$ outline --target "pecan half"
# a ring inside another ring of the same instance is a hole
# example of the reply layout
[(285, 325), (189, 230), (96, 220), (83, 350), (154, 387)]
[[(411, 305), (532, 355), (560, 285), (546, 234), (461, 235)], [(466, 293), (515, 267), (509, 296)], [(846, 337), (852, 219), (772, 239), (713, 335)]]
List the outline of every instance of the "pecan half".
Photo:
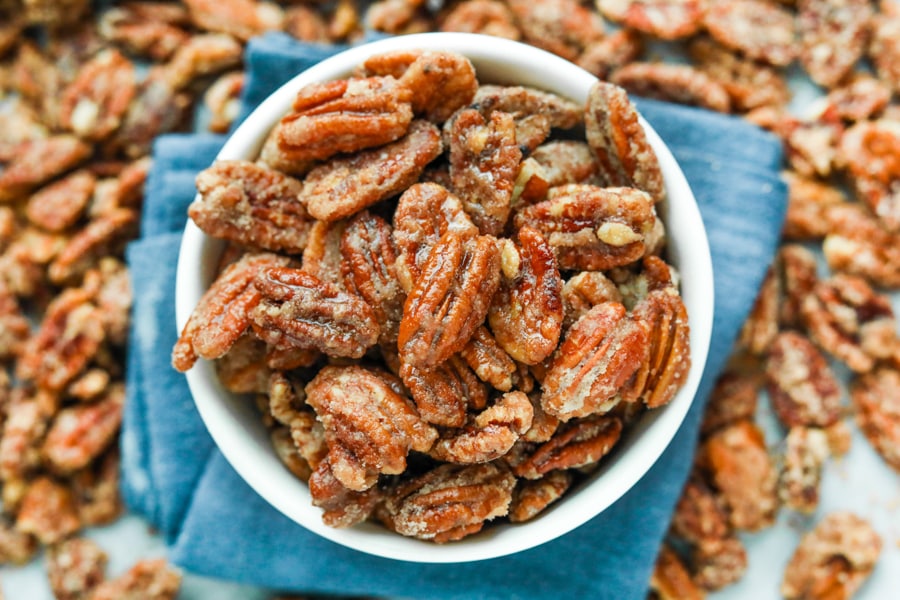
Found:
[(748, 558), (747, 551), (740, 539), (733, 535), (696, 548), (692, 555), (693, 581), (699, 586), (706, 590), (717, 590), (732, 584), (741, 579), (748, 567)]
[(468, 408), (482, 409), (487, 404), (487, 390), (470, 367), (459, 356), (453, 356), (433, 369), (421, 369), (402, 362), (400, 369), (400, 376), (408, 389), (423, 420), (433, 424), (448, 427), (462, 427), (465, 423)]
[(892, 289), (900, 288), (900, 232), (889, 232), (882, 221), (875, 218), (861, 206), (847, 204), (830, 208), (826, 214), (830, 228), (821, 247), (829, 266), (833, 270), (863, 277), (875, 285)]
[(464, 237), (458, 233), (449, 230), (433, 247), (418, 279), (407, 297), (400, 326), (398, 342), (401, 359), (408, 364), (419, 367), (433, 367), (463, 348), (476, 329), (483, 322), (500, 279), (500, 257), (496, 242), (491, 236)]
[(91, 600), (121, 600), (125, 598), (142, 597), (152, 600), (174, 600), (181, 585), (181, 574), (168, 565), (164, 559), (145, 559), (139, 561), (126, 572), (117, 578), (105, 581), (96, 588), (91, 595)]
[(200, 196), (188, 207), (188, 216), (204, 231), (210, 235), (249, 247), (298, 254), (305, 248), (312, 222), (300, 197), (302, 186), (301, 182), (258, 163), (235, 161), (217, 161), (198, 175), (195, 182)]
[(845, 165), (857, 198), (866, 204), (891, 232), (900, 232), (900, 157), (900, 122), (887, 119), (860, 122), (854, 125), (844, 133), (840, 140), (839, 154)]
[(60, 101), (60, 123), (66, 129), (72, 131), (81, 138), (96, 141), (106, 138), (119, 126), (136, 92), (135, 70), (133, 64), (116, 49), (108, 49), (101, 52), (81, 67), (76, 77), (63, 92)]
[(304, 271), (288, 267), (269, 267), (258, 272), (253, 284), (261, 297), (259, 303), (250, 310), (249, 316), (255, 333), (270, 345), (276, 346), (282, 344), (302, 349), (316, 349), (329, 355), (359, 358), (377, 341), (380, 327), (370, 306), (357, 296), (346, 293)]
[(900, 397), (897, 392), (900, 388), (900, 372), (891, 367), (881, 367), (855, 379), (850, 385), (850, 396), (856, 411), (856, 420), (860, 428), (872, 445), (885, 461), (895, 470), (900, 471)]
[(508, 6), (504, 3), (496, 0), (465, 0), (453, 6), (440, 23), (440, 30), (447, 32), (477, 33), (515, 40), (520, 39), (521, 33), (515, 22), (515, 18)]
[(42, 543), (46, 545), (54, 544), (80, 529), (81, 524), (77, 514), (73, 495), (68, 488), (46, 476), (40, 476), (29, 484), (21, 503), (16, 519), (16, 527), (19, 531), (33, 535)]
[(379, 488), (373, 487), (363, 491), (355, 491), (347, 488), (335, 477), (330, 461), (327, 457), (318, 466), (309, 478), (309, 487), (313, 505), (323, 509), (323, 522), (327, 525), (333, 527), (348, 527), (366, 520), (373, 512), (376, 506), (381, 500), (381, 494)]
[(756, 413), (759, 392), (762, 386), (762, 378), (759, 373), (746, 373), (729, 369), (719, 376), (711, 393), (705, 410), (701, 428), (701, 434), (706, 435), (722, 427), (743, 419), (752, 419)]
[(73, 281), (97, 264), (101, 257), (120, 254), (126, 242), (135, 236), (139, 226), (139, 215), (137, 211), (129, 208), (116, 208), (91, 220), (85, 227), (72, 236), (49, 266), (47, 272), (50, 280), (58, 285)]
[(575, 469), (594, 464), (607, 455), (620, 438), (623, 426), (618, 418), (603, 416), (595, 416), (567, 423), (560, 427), (549, 441), (542, 444), (522, 462), (513, 467), (515, 474), (526, 479), (538, 479), (551, 471), (558, 469)]
[(529, 521), (545, 510), (548, 506), (560, 499), (569, 488), (574, 480), (570, 471), (562, 470), (556, 470), (548, 473), (536, 480), (522, 480), (517, 484), (509, 511), (509, 522), (517, 523)]
[(801, 0), (798, 4), (797, 27), (800, 39), (799, 60), (812, 80), (829, 89), (844, 79), (852, 70), (865, 51), (869, 36), (869, 21), (873, 12), (871, 4), (866, 0)]
[(325, 429), (325, 435), (329, 450), (328, 458), (334, 477), (346, 487), (355, 491), (362, 491), (374, 486), (378, 473), (401, 474), (406, 468), (406, 457), (409, 450), (427, 451), (433, 443), (438, 433), (420, 418), (410, 401), (394, 392), (382, 379), (372, 372), (358, 366), (338, 367), (326, 366), (306, 386), (307, 402), (316, 412)]
[(703, 600), (705, 595), (692, 580), (687, 568), (676, 553), (668, 545), (664, 543), (657, 558), (649, 584), (651, 590), (656, 600)]
[(790, 428), (785, 440), (785, 456), (778, 483), (779, 496), (784, 505), (798, 511), (809, 514), (815, 512), (819, 502), (819, 492), (823, 467), (826, 460), (830, 455), (828, 436), (822, 429), (800, 426)]
[(86, 538), (71, 538), (49, 548), (47, 552), (47, 574), (54, 597), (60, 600), (78, 600), (88, 597), (92, 590), (104, 580), (107, 561), (107, 554), (92, 541)]
[(417, 120), (412, 122), (405, 136), (394, 142), (369, 151), (359, 152), (351, 156), (335, 158), (313, 169), (306, 175), (300, 197), (306, 204), (310, 212), (315, 218), (326, 221), (332, 221), (349, 216), (365, 208), (403, 191), (418, 179), (427, 165), (441, 153), (442, 147), (440, 134), (436, 126), (426, 121)]
[(697, 32), (702, 22), (702, 17), (705, 10), (705, 3), (699, 0), (678, 0), (661, 2), (649, 0), (598, 0), (597, 7), (604, 16), (626, 27), (666, 40), (672, 40), (688, 37)]
[(400, 534), (441, 543), (457, 540), (480, 531), (486, 522), (507, 514), (516, 480), (506, 468), (494, 462), (474, 465), (442, 465), (389, 491), (383, 506), (377, 515), (389, 528)]
[(882, 549), (882, 540), (868, 522), (851, 513), (837, 512), (826, 516), (816, 527), (802, 538), (785, 570), (780, 590), (786, 599), (797, 600), (804, 598), (850, 598), (863, 584), (874, 568)]
[(632, 319), (626, 315), (625, 307), (619, 303), (607, 302), (594, 307), (571, 327), (551, 362), (542, 383), (543, 392), (541, 403), (545, 411), (563, 420), (606, 412), (618, 402), (617, 394), (646, 360), (650, 334), (647, 321)]
[(80, 170), (42, 188), (30, 196), (25, 209), (27, 218), (36, 225), (52, 232), (62, 231), (75, 224), (83, 214), (95, 189), (96, 177), (87, 170)]
[(528, 365), (539, 363), (552, 353), (558, 344), (563, 320), (562, 283), (553, 249), (538, 231), (526, 225), (517, 231), (518, 246), (510, 242), (505, 244), (501, 253), (501, 265), (504, 276), (488, 312), (488, 320), (496, 340), (513, 359)]
[(59, 135), (41, 139), (36, 139), (24, 144), (21, 152), (17, 153), (0, 174), (0, 202), (8, 202), (24, 196), (31, 190), (74, 167), (88, 158), (91, 153), (91, 147), (74, 136), (68, 135)]
[(252, 0), (185, 0), (191, 20), (199, 29), (225, 33), (245, 41), (268, 30), (278, 30), (282, 28), (284, 16), (281, 8), (274, 4)]
[(726, 113), (731, 111), (730, 95), (721, 83), (702, 70), (688, 65), (642, 62), (632, 62), (616, 70), (610, 77), (610, 81), (635, 95), (695, 106), (719, 112)]
[(260, 300), (260, 294), (252, 284), (258, 272), (267, 267), (287, 264), (288, 259), (271, 254), (247, 254), (224, 270), (204, 294), (182, 331), (172, 351), (172, 364), (178, 370), (184, 372), (191, 368), (199, 356), (209, 359), (219, 358), (227, 352), (247, 330), (250, 324), (249, 312)]
[(42, 452), (51, 467), (61, 472), (70, 472), (85, 467), (98, 456), (113, 440), (118, 432), (121, 421), (125, 395), (124, 384), (113, 384), (104, 397), (90, 404), (65, 408), (56, 415), (44, 441)]
[(516, 364), (498, 343), (494, 336), (487, 328), (482, 326), (477, 329), (467, 344), (460, 352), (460, 356), (469, 366), (481, 380), (486, 382), (496, 389), (502, 391), (511, 391), (518, 369)]
[(647, 237), (651, 232), (656, 219), (652, 199), (647, 193), (633, 188), (603, 188), (587, 185), (573, 184), (552, 189), (548, 200), (522, 208), (515, 216), (514, 225), (518, 230), (527, 225), (538, 231), (555, 250), (560, 269), (589, 270), (606, 270), (629, 264), (639, 259), (645, 254)]
[(777, 66), (784, 66), (790, 63), (796, 56), (794, 15), (778, 5), (756, 0), (730, 0), (726, 2), (713, 2), (704, 14), (703, 23), (712, 37), (725, 46), (740, 51), (749, 58), (762, 61)]
[(575, 60), (586, 46), (604, 37), (604, 24), (600, 16), (575, 0), (508, 0), (508, 4), (515, 15), (525, 41), (533, 45), (563, 57), (568, 60)]
[(587, 141), (599, 161), (601, 175), (609, 186), (631, 186), (645, 191), (657, 202), (665, 196), (664, 184), (658, 160), (638, 119), (638, 114), (623, 88), (607, 82), (597, 82), (590, 89), (585, 110), (585, 122)]

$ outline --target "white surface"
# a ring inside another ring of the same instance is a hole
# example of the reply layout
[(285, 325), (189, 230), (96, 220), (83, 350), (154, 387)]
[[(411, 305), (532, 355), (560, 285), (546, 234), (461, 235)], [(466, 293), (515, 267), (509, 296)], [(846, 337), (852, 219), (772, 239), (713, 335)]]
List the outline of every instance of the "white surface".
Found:
[[(307, 486), (284, 467), (273, 450), (268, 433), (251, 404), (223, 389), (210, 362), (201, 361), (186, 375), (202, 419), (227, 460), (255, 491), (288, 517), (321, 536), (360, 551), (386, 557), (419, 562), (465, 562), (505, 555), (536, 546), (576, 528), (615, 502), (646, 473), (674, 436), (690, 405), (701, 376), (710, 337), (713, 311), (711, 262), (707, 240), (698, 207), (679, 167), (656, 133), (644, 122), (649, 140), (659, 158), (667, 190), (667, 202), (662, 211), (667, 226), (670, 259), (680, 272), (690, 274), (680, 282), (691, 325), (691, 356), (694, 367), (675, 399), (663, 409), (648, 412), (626, 435), (596, 473), (541, 516), (524, 524), (502, 524), (453, 544), (439, 545), (398, 535), (369, 522), (351, 528), (335, 529), (322, 524), (321, 511), (312, 506)], [(271, 127), (287, 112), (298, 90), (309, 83), (346, 77), (369, 56), (387, 51), (419, 48), (456, 51), (472, 59), (480, 80), (536, 86), (583, 103), (596, 78), (573, 64), (531, 46), (495, 38), (486, 45), (483, 36), (453, 33), (431, 33), (390, 38), (353, 48), (320, 63), (291, 80), (260, 105), (235, 132), (218, 155), (221, 159), (254, 158)], [(180, 330), (211, 281), (222, 243), (209, 238), (189, 221), (183, 238), (176, 281), (176, 313)]]

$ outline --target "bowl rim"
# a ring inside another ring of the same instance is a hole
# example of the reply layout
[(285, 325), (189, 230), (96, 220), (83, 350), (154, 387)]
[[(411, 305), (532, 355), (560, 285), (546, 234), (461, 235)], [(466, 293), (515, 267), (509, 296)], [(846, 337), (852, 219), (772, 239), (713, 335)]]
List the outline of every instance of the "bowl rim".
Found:
[[(686, 284), (682, 277), (682, 288), (689, 311), (692, 368), (684, 385), (670, 404), (644, 414), (623, 439), (615, 455), (576, 490), (528, 523), (494, 526), (464, 540), (442, 545), (401, 536), (369, 522), (339, 530), (323, 524), (320, 510), (310, 504), (307, 485), (294, 477), (280, 462), (267, 439), (268, 449), (261, 448), (255, 424), (245, 429), (240, 416), (245, 409), (218, 382), (211, 361), (200, 360), (186, 375), (193, 400), (215, 444), (240, 477), (274, 508), (308, 530), (328, 540), (362, 552), (386, 558), (423, 563), (467, 562), (504, 556), (538, 546), (563, 535), (594, 518), (628, 492), (651, 468), (672, 441), (692, 403), (706, 363), (713, 322), (713, 272), (708, 240), (697, 202), (676, 160), (652, 127), (640, 116), (641, 123), (662, 167), (668, 198), (675, 189), (680, 197), (678, 211), (669, 211), (669, 199), (662, 208), (667, 230), (691, 230), (690, 236), (668, 246), (674, 263), (692, 265)], [(397, 50), (425, 49), (455, 51), (465, 55), (481, 70), (480, 64), (494, 65), (487, 70), (499, 71), (514, 68), (523, 73), (536, 69), (540, 75), (528, 75), (537, 82), (521, 82), (553, 91), (577, 87), (586, 91), (598, 78), (558, 56), (523, 43), (478, 34), (433, 32), (386, 38), (346, 49), (297, 74), (260, 103), (229, 137), (214, 160), (255, 158), (268, 131), (287, 111), (298, 90), (306, 84), (347, 76), (370, 55)], [(176, 326), (180, 332), (212, 278), (214, 259), (223, 242), (208, 237), (188, 218), (184, 231), (176, 271)], [(277, 488), (291, 478), (302, 491)], [(249, 436), (257, 443), (233, 443)], [(306, 495), (306, 506), (296, 505)], [(265, 455), (279, 463), (274, 467)]]

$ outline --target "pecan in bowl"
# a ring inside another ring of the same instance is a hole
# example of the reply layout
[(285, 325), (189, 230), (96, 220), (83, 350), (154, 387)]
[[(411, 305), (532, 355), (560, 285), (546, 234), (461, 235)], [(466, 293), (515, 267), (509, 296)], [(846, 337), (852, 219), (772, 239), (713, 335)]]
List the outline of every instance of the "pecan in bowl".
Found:
[[(507, 555), (554, 539), (599, 514), (632, 487), (667, 447), (692, 403), (709, 345), (712, 317), (712, 272), (708, 245), (696, 201), (672, 155), (622, 90), (551, 54), (516, 42), (459, 33), (432, 33), (387, 39), (352, 48), (300, 74), (266, 99), (234, 133), (204, 176), (187, 225), (179, 259), (175, 303), (181, 335), (173, 364), (186, 373), (198, 410), (225, 456), (253, 489), (291, 519), (327, 539), (375, 555), (418, 562), (461, 562)], [(586, 166), (589, 177), (569, 173), (573, 156), (555, 150), (563, 140)]]

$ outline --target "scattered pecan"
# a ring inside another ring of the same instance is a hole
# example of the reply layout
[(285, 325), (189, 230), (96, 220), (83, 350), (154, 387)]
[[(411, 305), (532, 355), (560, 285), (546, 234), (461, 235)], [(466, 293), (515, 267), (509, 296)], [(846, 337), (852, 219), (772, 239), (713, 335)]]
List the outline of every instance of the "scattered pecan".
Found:
[(70, 486), (75, 498), (78, 515), (83, 526), (87, 527), (107, 525), (113, 522), (123, 514), (125, 509), (119, 494), (119, 475), (121, 466), (118, 448), (114, 443), (106, 452), (91, 465), (73, 474), (70, 478)]
[(801, 426), (791, 427), (785, 440), (785, 454), (778, 485), (780, 499), (785, 506), (804, 513), (813, 513), (818, 506), (820, 486), (823, 466), (830, 453), (827, 435), (823, 429)]
[(68, 488), (46, 476), (40, 476), (29, 484), (21, 503), (16, 519), (16, 528), (22, 532), (33, 535), (43, 544), (49, 545), (59, 541), (78, 530), (81, 526), (73, 496)]
[(701, 25), (703, 15), (706, 9), (706, 3), (701, 0), (678, 0), (670, 1), (636, 0), (598, 0), (597, 7), (604, 16), (626, 27), (666, 40), (671, 40), (688, 37), (696, 33)]
[(520, 391), (506, 392), (497, 402), (472, 418), (469, 424), (459, 430), (449, 432), (438, 439), (429, 452), (430, 456), (443, 462), (469, 464), (489, 462), (506, 454), (520, 437), (532, 427), (533, 407), (527, 395)]
[(900, 149), (900, 122), (884, 119), (857, 123), (845, 132), (840, 140), (840, 156), (847, 169), (856, 197), (867, 205), (878, 218), (883, 222), (888, 230), (895, 233), (900, 232)]
[(743, 419), (752, 419), (756, 412), (759, 392), (762, 386), (762, 378), (756, 373), (743, 373), (735, 369), (726, 371), (719, 376), (711, 393), (705, 410), (700, 433), (707, 435), (720, 428)]
[(36, 397), (22, 397), (26, 391), (20, 388), (18, 394), (14, 393), (4, 411), (6, 417), (3, 426), (3, 433), (0, 439), (0, 476), (5, 482), (15, 478), (24, 476), (39, 466), (41, 458), (39, 450), (41, 441), (46, 431), (51, 411), (46, 410)]
[(657, 202), (665, 196), (663, 179), (656, 154), (650, 146), (636, 111), (624, 89), (608, 82), (596, 82), (589, 92), (585, 114), (585, 121), (587, 141), (594, 152), (601, 167), (601, 176), (609, 186), (633, 186), (648, 193)]
[(777, 272), (780, 277), (781, 304), (779, 314), (779, 321), (782, 326), (791, 327), (798, 327), (802, 325), (801, 310), (803, 301), (813, 290), (818, 280), (817, 273), (817, 260), (813, 252), (803, 246), (794, 244), (783, 244), (776, 256), (776, 266)]
[(161, 73), (174, 90), (182, 91), (187, 88), (198, 79), (240, 66), (242, 58), (242, 47), (232, 36), (221, 34), (206, 34), (192, 36), (187, 42), (178, 48), (170, 61), (163, 66)]
[(245, 85), (245, 74), (240, 71), (231, 71), (219, 77), (207, 90), (204, 94), (204, 104), (211, 115), (207, 127), (212, 133), (226, 133), (240, 112), (240, 95)]
[(104, 581), (107, 558), (106, 553), (92, 541), (86, 538), (71, 538), (49, 548), (47, 555), (47, 574), (54, 597), (60, 600), (80, 600), (89, 596), (92, 590)]
[(350, 152), (382, 145), (396, 140), (405, 135), (412, 120), (411, 93), (391, 77), (372, 77), (352, 80), (341, 80), (307, 86), (298, 92), (292, 111), (279, 122), (277, 143), (281, 149), (288, 152), (293, 160), (325, 159), (341, 152)]
[(897, 369), (886, 366), (882, 366), (871, 372), (858, 377), (850, 385), (850, 396), (856, 411), (856, 420), (860, 428), (873, 446), (888, 464), (896, 470), (900, 471), (900, 397), (897, 393), (900, 388), (900, 373)]
[(789, 170), (781, 173), (788, 185), (788, 205), (786, 219), (782, 234), (786, 240), (806, 240), (821, 239), (833, 231), (833, 218), (830, 212), (831, 208), (845, 203), (847, 199), (841, 190), (829, 184)]
[(561, 469), (575, 469), (598, 463), (603, 457), (607, 455), (620, 438), (623, 426), (619, 418), (604, 416), (593, 416), (562, 425), (548, 441), (542, 444), (522, 462), (513, 467), (515, 474), (519, 477), (532, 480), (537, 479), (554, 470)]
[(779, 305), (781, 293), (780, 287), (781, 283), (774, 268), (770, 267), (759, 289), (750, 313), (742, 327), (738, 343), (750, 353), (756, 355), (763, 355), (768, 349), (779, 330)]
[(335, 478), (348, 488), (355, 491), (362, 491), (374, 486), (378, 473), (397, 474), (406, 469), (406, 455), (409, 450), (427, 451), (433, 443), (438, 433), (419, 417), (411, 402), (395, 393), (382, 379), (372, 372), (357, 366), (339, 367), (328, 366), (322, 369), (306, 387), (307, 403), (313, 407), (324, 426), (330, 464)]
[(252, 0), (185, 0), (191, 20), (196, 26), (204, 30), (226, 33), (244, 41), (270, 30), (277, 30), (282, 28), (284, 16), (281, 8), (274, 4)]
[(463, 348), (476, 329), (483, 322), (500, 279), (500, 257), (496, 242), (491, 236), (466, 237), (449, 230), (433, 247), (406, 301), (400, 326), (398, 344), (402, 361), (417, 367), (433, 367)]
[(846, 204), (827, 209), (827, 220), (830, 226), (822, 246), (822, 250), (830, 268), (836, 271), (863, 277), (878, 286), (894, 289), (900, 288), (900, 232), (889, 232), (883, 222), (875, 218), (867, 211), (858, 205)]
[(271, 345), (285, 344), (302, 349), (314, 348), (329, 355), (359, 358), (376, 342), (381, 329), (370, 306), (358, 297), (344, 292), (304, 271), (287, 267), (269, 267), (259, 271), (253, 284), (261, 300), (248, 311), (255, 334)]
[(8, 522), (6, 518), (0, 519), (0, 564), (6, 564), (10, 563), (18, 565), (25, 564), (31, 560), (37, 552), (38, 547), (37, 540), (31, 535), (21, 531)]
[(805, 426), (827, 427), (839, 419), (841, 410), (840, 403), (842, 393), (838, 380), (822, 355), (808, 338), (797, 332), (787, 331), (778, 335), (769, 348), (766, 364), (767, 388), (774, 412), (786, 427)]
[(872, 37), (868, 51), (878, 77), (892, 88), (896, 94), (900, 89), (900, 41), (900, 11), (896, 10), (891, 2), (885, 1), (881, 3), (882, 13), (874, 16), (871, 22), (872, 30)]
[(608, 79), (610, 73), (638, 58), (643, 50), (643, 44), (641, 36), (636, 30), (624, 28), (605, 36), (601, 39), (588, 45), (576, 62), (580, 66), (602, 80)]
[(227, 267), (204, 294), (182, 331), (178, 341), (173, 349), (172, 362), (176, 369), (183, 372), (191, 368), (199, 356), (210, 359), (217, 358), (225, 354), (245, 332), (250, 324), (249, 310), (259, 303), (261, 297), (253, 282), (259, 272), (268, 267), (287, 264), (288, 260), (272, 254), (246, 254), (241, 259)]
[(805, 176), (826, 178), (831, 175), (838, 160), (838, 146), (843, 134), (843, 127), (841, 123), (816, 121), (818, 122), (801, 122), (791, 126), (786, 133), (785, 142), (785, 151), (790, 167)]
[(144, 56), (156, 61), (164, 61), (189, 39), (190, 35), (183, 27), (188, 24), (188, 13), (184, 5), (161, 2), (124, 2), (106, 11), (99, 17), (98, 32), (104, 39), (121, 47), (130, 53)]
[(80, 170), (42, 188), (30, 196), (25, 208), (27, 218), (36, 225), (52, 232), (62, 231), (77, 223), (87, 207), (95, 188), (96, 178), (93, 174), (86, 170)]
[(703, 23), (712, 37), (725, 46), (740, 51), (750, 58), (763, 61), (776, 66), (784, 66), (790, 63), (796, 56), (794, 15), (778, 5), (760, 0), (730, 0), (723, 2), (711, 2), (703, 17)]
[(8, 202), (22, 197), (36, 187), (76, 166), (91, 155), (91, 147), (74, 136), (66, 135), (58, 135), (42, 139), (36, 139), (25, 144), (21, 152), (16, 154), (0, 174), (0, 202)]
[(548, 200), (524, 207), (514, 217), (516, 230), (528, 226), (538, 231), (555, 250), (560, 269), (591, 270), (605, 270), (629, 264), (641, 258), (646, 250), (646, 238), (651, 232), (656, 219), (651, 196), (645, 192), (632, 188), (602, 188), (579, 183), (552, 189)]
[(560, 499), (572, 484), (573, 477), (570, 471), (556, 470), (548, 473), (536, 480), (520, 480), (515, 489), (509, 511), (509, 522), (517, 523), (529, 521), (545, 510), (548, 506)]
[(729, 511), (730, 522), (735, 528), (753, 531), (769, 526), (773, 523), (777, 506), (777, 495), (776, 491), (777, 473), (766, 448), (762, 431), (750, 420), (741, 420), (713, 433), (704, 443), (702, 453), (708, 465), (713, 484), (720, 491)]
[(792, 600), (804, 598), (816, 599), (833, 598), (850, 598), (860, 588), (874, 568), (882, 548), (882, 540), (867, 522), (851, 513), (837, 512), (824, 517), (814, 529), (802, 538), (785, 570), (780, 590), (784, 597)]
[(106, 138), (118, 127), (136, 92), (135, 70), (133, 64), (117, 50), (111, 49), (102, 51), (80, 69), (76, 78), (63, 92), (60, 101), (60, 123), (66, 129), (72, 131), (81, 138), (96, 141)]
[(731, 109), (730, 95), (724, 86), (702, 70), (686, 65), (640, 62), (632, 62), (614, 71), (610, 78), (611, 82), (622, 87), (630, 93), (641, 96), (696, 106), (727, 114)]
[(384, 504), (379, 510), (378, 517), (391, 529), (401, 534), (440, 543), (457, 540), (480, 531), (486, 522), (507, 514), (516, 480), (510, 472), (496, 462), (473, 465), (442, 465), (389, 491)]
[(708, 548), (732, 535), (732, 531), (722, 498), (714, 493), (698, 474), (694, 473), (686, 483), (677, 502), (670, 527), (672, 533), (693, 548), (701, 547)]
[(312, 222), (300, 195), (303, 185), (300, 181), (257, 163), (236, 161), (218, 161), (197, 175), (196, 182), (199, 195), (188, 208), (189, 217), (204, 231), (210, 235), (255, 248), (298, 254), (305, 248)]
[(533, 45), (563, 57), (568, 60), (575, 60), (586, 47), (604, 36), (604, 24), (600, 16), (575, 0), (508, 0), (508, 4), (515, 15), (525, 41)]
[(825, 106), (821, 112), (820, 119), (826, 121), (836, 121), (856, 122), (873, 119), (889, 105), (891, 96), (891, 89), (886, 83), (869, 75), (861, 74), (855, 76), (846, 83), (831, 90), (825, 99)]
[(134, 237), (139, 227), (139, 214), (135, 210), (127, 208), (117, 208), (106, 214), (100, 215), (93, 219), (82, 229), (72, 236), (49, 266), (47, 273), (51, 281), (57, 284), (62, 284), (74, 281), (86, 271), (97, 264), (101, 257), (111, 255), (120, 255), (126, 242)]
[(422, 13), (425, 4), (425, 0), (380, 0), (371, 4), (366, 11), (364, 21), (368, 28), (392, 34), (420, 33), (429, 30), (429, 25)]
[(746, 548), (737, 536), (730, 536), (713, 542), (696, 550), (692, 555), (693, 581), (703, 589), (711, 591), (717, 590), (736, 582), (743, 576), (748, 566), (748, 560)]
[(113, 440), (119, 430), (125, 397), (124, 384), (113, 384), (104, 397), (90, 404), (79, 405), (62, 409), (54, 418), (44, 441), (42, 451), (45, 459), (54, 470), (61, 472), (69, 472), (85, 467), (99, 455)]
[(335, 158), (311, 170), (305, 177), (300, 198), (307, 206), (311, 215), (320, 220), (333, 221), (349, 216), (380, 201), (400, 193), (418, 180), (426, 165), (438, 156), (442, 149), (440, 133), (434, 125), (424, 120), (414, 120), (405, 136), (394, 142), (366, 152), (359, 152), (351, 156)]
[(430, 423), (446, 427), (462, 427), (465, 423), (468, 408), (481, 409), (487, 404), (487, 390), (477, 377), (471, 366), (457, 356), (453, 356), (433, 369), (421, 369), (402, 362), (400, 369), (400, 376), (410, 393), (423, 420)]
[(125, 573), (116, 579), (108, 580), (96, 587), (90, 596), (91, 600), (174, 600), (181, 585), (181, 574), (168, 565), (164, 559), (145, 559), (138, 562)]
[(822, 86), (830, 88), (841, 82), (847, 76), (864, 53), (868, 42), (868, 25), (873, 11), (869, 0), (798, 0), (797, 27), (800, 39), (799, 60), (812, 80)]
[(522, 155), (516, 136), (513, 117), (505, 112), (493, 112), (487, 120), (475, 109), (467, 109), (457, 114), (452, 122), (450, 149), (450, 175), (454, 190), (462, 199), (464, 208), (483, 234), (497, 235), (503, 231), (510, 212), (511, 198)]
[(503, 2), (495, 0), (466, 0), (453, 6), (451, 10), (444, 16), (440, 24), (440, 31), (451, 32), (478, 33), (515, 40), (520, 40), (521, 32), (515, 22), (515, 18), (509, 7)]
[(0, 283), (0, 361), (15, 357), (20, 355), (30, 334), (30, 323), (15, 297), (5, 284)]
[(517, 231), (518, 246), (510, 242), (505, 244), (501, 253), (501, 268), (504, 274), (488, 313), (488, 320), (495, 338), (500, 345), (513, 359), (529, 365), (539, 363), (549, 356), (558, 345), (563, 318), (562, 283), (553, 249), (538, 231), (526, 225)]
[(678, 556), (668, 545), (664, 543), (657, 558), (649, 584), (652, 600), (702, 600), (706, 595), (701, 591), (692, 580), (687, 568)]

